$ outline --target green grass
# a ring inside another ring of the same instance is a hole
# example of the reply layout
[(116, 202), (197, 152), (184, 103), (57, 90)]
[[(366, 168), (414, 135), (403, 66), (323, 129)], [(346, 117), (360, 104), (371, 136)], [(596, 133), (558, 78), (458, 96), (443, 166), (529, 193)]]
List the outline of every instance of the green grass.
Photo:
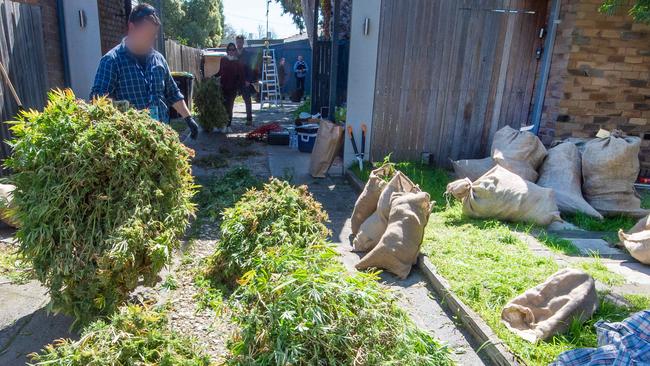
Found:
[(13, 284), (23, 284), (36, 277), (28, 262), (24, 261), (17, 252), (18, 248), (11, 245), (0, 244), (0, 276), (8, 278)]
[(621, 285), (625, 283), (625, 278), (620, 274), (609, 271), (608, 269), (602, 262), (599, 257), (594, 256), (591, 261), (586, 261), (579, 263), (578, 267), (591, 275), (595, 279), (610, 286), (617, 286)]
[[(603, 220), (599, 220), (590, 216), (580, 213), (573, 215), (563, 215), (563, 218), (582, 229), (590, 231), (595, 231), (616, 233), (620, 229), (628, 230), (636, 223), (638, 219), (622, 215), (611, 217), (607, 217)], [(641, 195), (641, 207), (645, 209), (650, 209), (650, 191), (645, 190), (637, 192)], [(616, 235), (607, 235), (606, 238), (609, 241), (619, 242)]]
[[(566, 333), (536, 344), (532, 344), (516, 336), (501, 323), (501, 310), (508, 301), (528, 289), (537, 285), (559, 269), (558, 264), (552, 259), (535, 255), (526, 244), (516, 235), (516, 231), (530, 231), (532, 226), (502, 223), (496, 220), (476, 220), (462, 216), (462, 206), (459, 201), (447, 202), (444, 193), (446, 186), (450, 179), (445, 171), (409, 162), (396, 164), (397, 169), (402, 171), (438, 202), (426, 229), (422, 251), (428, 256), (439, 272), (449, 283), (453, 292), (466, 304), (476, 311), (515, 354), (530, 365), (545, 365), (553, 361), (561, 352), (578, 347), (594, 347), (597, 343), (593, 325), (597, 320), (620, 321), (633, 312), (647, 308), (650, 303), (650, 297), (630, 297), (631, 308), (626, 308), (603, 301), (598, 311), (584, 324), (574, 323)], [(602, 282), (612, 285), (620, 284), (621, 276), (609, 271), (596, 257), (592, 262), (583, 264), (580, 267)], [(544, 233), (537, 238), (553, 251), (569, 255), (578, 254), (578, 250), (570, 241)], [(365, 181), (368, 177), (369, 169), (360, 172), (357, 166), (352, 166), (352, 171)]]

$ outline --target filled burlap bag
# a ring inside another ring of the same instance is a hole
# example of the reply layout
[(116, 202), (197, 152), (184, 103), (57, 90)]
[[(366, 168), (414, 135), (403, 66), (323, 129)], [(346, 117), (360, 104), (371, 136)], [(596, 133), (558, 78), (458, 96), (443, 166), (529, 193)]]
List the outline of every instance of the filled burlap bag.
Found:
[(546, 149), (538, 137), (529, 131), (519, 131), (514, 129), (509, 126), (506, 126), (496, 132), (492, 144), (491, 155), (495, 162), (499, 165), (518, 175), (524, 179), (532, 182), (536, 182), (538, 175), (537, 170), (542, 163), (546, 155)]
[(20, 227), (18, 221), (13, 217), (12, 200), (12, 194), (15, 189), (15, 185), (5, 184), (0, 184), (0, 218), (3, 222), (12, 227), (16, 228)]
[(324, 178), (338, 153), (343, 145), (343, 138), (345, 134), (345, 129), (341, 126), (333, 122), (326, 120), (322, 120), (318, 129), (318, 134), (316, 134), (316, 142), (314, 142), (314, 149), (312, 150), (309, 165), (309, 174), (315, 178)]
[(369, 251), (375, 247), (383, 235), (388, 223), (388, 218), (390, 210), (390, 205), (392, 194), (398, 192), (420, 192), (420, 189), (403, 173), (398, 171), (384, 188), (378, 199), (376, 211), (364, 221), (353, 241), (353, 251)]
[(453, 168), (457, 179), (467, 178), (474, 181), (480, 177), (492, 168), (496, 164), (491, 157), (488, 157), (483, 159), (475, 159), (452, 161)]
[(384, 166), (372, 171), (362, 193), (357, 199), (351, 218), (351, 227), (353, 236), (357, 234), (362, 223), (376, 210), (379, 197), (384, 188), (388, 183), (386, 180), (389, 176), (391, 170), (389, 166)]
[(398, 192), (392, 194), (391, 199), (389, 218), (387, 227), (379, 242), (355, 267), (359, 270), (370, 268), (386, 269), (401, 279), (405, 279), (410, 272), (412, 266), (416, 263), (426, 226), (432, 206), (429, 195), (425, 192), (415, 193)]
[(640, 165), (638, 156), (640, 151), (641, 141), (639, 137), (625, 136), (621, 131), (615, 130), (608, 134), (601, 131), (599, 135), (607, 137), (593, 139), (586, 144), (582, 159), (583, 185), (583, 193), (586, 200), (603, 215), (608, 216), (622, 214), (637, 217), (647, 216), (648, 211), (640, 208), (640, 199), (635, 190), (634, 184), (639, 173)]
[(473, 183), (467, 178), (451, 182), (447, 187), (447, 193), (462, 201), (463, 205), (463, 213), (468, 216), (476, 218), (489, 218), (517, 222), (522, 221), (545, 226), (555, 221), (561, 220), (552, 189), (544, 188), (524, 179), (502, 167), (497, 165)]
[(642, 219), (632, 228), (626, 233), (622, 230), (618, 231), (619, 238), (632, 257), (644, 264), (650, 265), (650, 215)]
[(598, 307), (598, 299), (593, 278), (585, 272), (575, 269), (567, 268), (559, 271), (552, 275), (543, 283), (527, 291), (510, 301), (502, 310), (501, 319), (508, 329), (525, 340), (533, 343), (539, 340), (545, 340), (568, 329), (574, 318), (582, 322), (591, 317)]
[(536, 184), (542, 187), (549, 188), (553, 190), (558, 207), (561, 212), (570, 213), (574, 213), (581, 212), (585, 214), (600, 219), (604, 217), (597, 211), (583, 198), (581, 189), (582, 183), (582, 178), (581, 157), (578, 148), (574, 143), (566, 142), (558, 145), (548, 150), (548, 154), (539, 170), (539, 177)]

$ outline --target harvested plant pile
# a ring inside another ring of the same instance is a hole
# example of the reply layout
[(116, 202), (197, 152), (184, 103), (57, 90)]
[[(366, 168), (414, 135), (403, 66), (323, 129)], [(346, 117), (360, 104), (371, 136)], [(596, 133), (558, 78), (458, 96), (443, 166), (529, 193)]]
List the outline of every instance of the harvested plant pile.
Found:
[(15, 138), (12, 142), (15, 151), (5, 164), (15, 172), (10, 181), (17, 187), (13, 195), (13, 204), (21, 227), (17, 234), (21, 254), (32, 263), (38, 279), (49, 288), (53, 309), (72, 315), (83, 324), (97, 315), (109, 315), (123, 302), (142, 278), (145, 284), (153, 284), (159, 272), (168, 261), (195, 210), (191, 200), (195, 190), (189, 164), (192, 152), (179, 143), (176, 133), (168, 127), (151, 119), (146, 112), (131, 110), (120, 112), (107, 99), (100, 99), (90, 104), (77, 100), (70, 91), (51, 94), (49, 103), (42, 113), (32, 111), (21, 115), (12, 129)]
[(208, 78), (198, 83), (194, 93), (193, 100), (198, 118), (198, 122), (204, 130), (210, 132), (215, 128), (223, 128), (228, 122), (229, 117), (223, 102), (223, 93), (218, 79), (214, 78)]
[(304, 247), (323, 242), (329, 233), (324, 224), (327, 220), (327, 214), (322, 211), (320, 203), (313, 199), (305, 186), (294, 188), (287, 183), (274, 179), (264, 186), (262, 190), (251, 190), (245, 194), (235, 206), (224, 211), (221, 227), (222, 235), (217, 251), (210, 259), (213, 276), (218, 276), (230, 285), (245, 272), (251, 269), (254, 258), (267, 248), (282, 244)]
[(376, 273), (358, 273), (348, 275), (338, 259), (335, 251), (325, 240), (327, 232), (323, 223), (328, 218), (304, 187), (294, 188), (287, 183), (272, 179), (262, 190), (250, 190), (233, 208), (226, 210), (222, 227), (223, 240), (211, 262), (213, 274), (226, 273), (225, 280), (237, 279), (238, 285), (231, 298), (235, 319), (241, 331), (230, 342), (228, 364), (295, 365), (331, 364), (342, 365), (445, 365), (450, 363), (447, 348), (442, 346), (427, 333), (418, 329), (398, 306), (396, 297), (378, 284)]
[(39, 354), (32, 354), (32, 360), (35, 365), (66, 365), (70, 366), (93, 365), (161, 365), (206, 366), (210, 365), (210, 358), (199, 350), (190, 339), (170, 331), (167, 326), (167, 319), (164, 313), (146, 309), (138, 306), (131, 306), (123, 308), (110, 318), (110, 323), (100, 320), (88, 326), (84, 331), (79, 341), (63, 340), (56, 341), (54, 345), (49, 345)]

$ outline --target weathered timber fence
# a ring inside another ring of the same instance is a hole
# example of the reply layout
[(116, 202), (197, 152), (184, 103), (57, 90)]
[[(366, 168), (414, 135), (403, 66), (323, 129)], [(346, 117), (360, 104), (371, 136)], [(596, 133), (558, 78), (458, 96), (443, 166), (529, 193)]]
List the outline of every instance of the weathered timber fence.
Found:
[[(43, 36), (43, 28), (40, 7), (6, 0), (0, 0), (0, 61), (5, 68), (20, 100), (24, 108), (42, 109), (46, 101), (47, 88), (46, 65)], [(0, 163), (12, 152), (6, 142), (10, 137), (9, 125), (4, 122), (13, 120), (18, 112), (18, 106), (11, 93), (7, 81), (0, 76), (0, 137), (2, 141), (0, 145)], [(0, 167), (0, 175), (6, 174), (4, 168)]]
[(169, 40), (165, 40), (165, 55), (171, 71), (184, 71), (192, 73), (195, 77), (198, 80), (202, 79), (201, 66), (201, 50), (179, 44), (175, 41), (167, 39)]

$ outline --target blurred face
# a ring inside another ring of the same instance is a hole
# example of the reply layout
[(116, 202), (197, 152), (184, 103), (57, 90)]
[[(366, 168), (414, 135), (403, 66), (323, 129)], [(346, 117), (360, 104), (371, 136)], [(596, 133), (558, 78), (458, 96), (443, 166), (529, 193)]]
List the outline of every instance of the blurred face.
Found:
[(303, 56), (298, 56), (298, 60), (301, 61), (303, 61)]
[(284, 59), (286, 58), (281, 58), (280, 60), (280, 64), (284, 64), (286, 60)]
[(226, 51), (228, 56), (236, 56), (237, 52), (235, 46), (228, 46)]
[(128, 38), (128, 45), (132, 52), (144, 54), (149, 52), (154, 46), (156, 42), (159, 31), (159, 26), (150, 21), (145, 20), (138, 23), (129, 23)]
[(240, 38), (238, 38), (235, 40), (235, 44), (236, 44), (238, 49), (240, 49), (244, 48), (244, 39)]

